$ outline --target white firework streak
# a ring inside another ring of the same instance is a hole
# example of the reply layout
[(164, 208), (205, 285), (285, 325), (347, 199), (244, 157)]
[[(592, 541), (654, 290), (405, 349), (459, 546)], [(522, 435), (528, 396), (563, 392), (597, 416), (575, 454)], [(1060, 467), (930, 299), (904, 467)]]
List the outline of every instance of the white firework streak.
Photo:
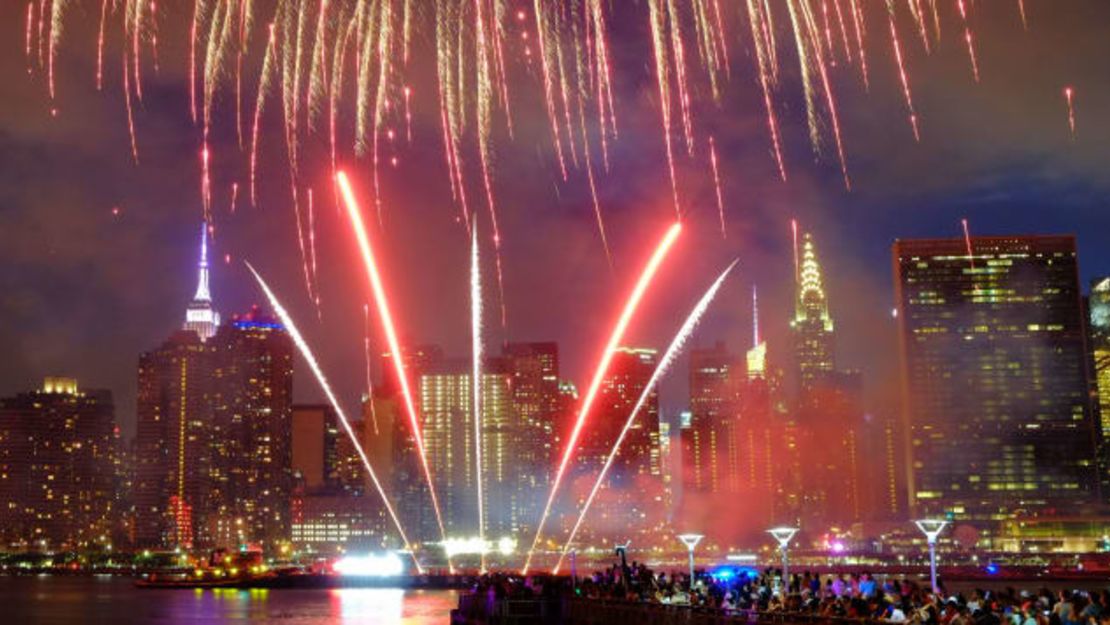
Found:
[(278, 300), (267, 284), (250, 263), (246, 262), (247, 267), (253, 275), (303, 357), (313, 372), (319, 384), (339, 418), (340, 422), (354, 446), (385, 506), (404, 544), (406, 550), (412, 555), (417, 571), (423, 574), (423, 570), (415, 554), (392, 505), (383, 488), (346, 416), (310, 348), (293, 321), (291, 317)]
[(650, 395), (651, 391), (667, 372), (693, 333), (727, 277), (738, 263), (735, 259), (719, 276), (697, 303), (675, 336), (655, 369), (623, 427), (594, 485), (564, 546), (553, 572), (557, 574), (586, 516), (591, 505), (605, 480), (607, 473), (620, 450), (620, 446)]
[[(484, 513), (482, 477), (481, 410), (481, 371), (482, 349), (482, 318), (481, 279), (477, 221), (475, 220), (472, 227), (471, 266), (471, 278), (470, 282), (471, 294), (472, 366), (472, 386), (473, 398), (472, 403), (474, 430), (474, 439), (478, 512), (478, 534), (483, 543), (485, 539), (484, 526)], [(486, 572), (486, 558), (484, 550), (481, 556), (481, 571)]]

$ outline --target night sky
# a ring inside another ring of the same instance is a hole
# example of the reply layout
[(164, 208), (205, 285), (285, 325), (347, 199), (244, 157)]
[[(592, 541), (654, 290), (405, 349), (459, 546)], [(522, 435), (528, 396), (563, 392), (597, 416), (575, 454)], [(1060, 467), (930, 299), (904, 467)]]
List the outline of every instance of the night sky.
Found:
[[(902, 2), (899, 24), (923, 134), (918, 145), (909, 129), (881, 3), (866, 1), (871, 92), (865, 92), (857, 70), (841, 61), (832, 70), (853, 189), (845, 191), (831, 140), (816, 158), (809, 144), (795, 55), (785, 32), (779, 35), (783, 80), (777, 100), (789, 180), (782, 183), (772, 160), (745, 13), (726, 12), (732, 71), (720, 103), (712, 102), (702, 70), (693, 70), (695, 155), (687, 158), (677, 125), (675, 134), (685, 229), (630, 333), (629, 343), (663, 349), (702, 291), (734, 256), (742, 263), (696, 334), (695, 345), (723, 339), (738, 353), (751, 345), (751, 284), (760, 288), (761, 324), (775, 362), (789, 371), (788, 316), (792, 310), (791, 216), (816, 237), (837, 329), (838, 365), (864, 370), (869, 410), (890, 412), (897, 406), (890, 243), (897, 237), (959, 236), (959, 218), (968, 217), (973, 234), (1077, 233), (1083, 282), (1110, 271), (1108, 192), (1110, 4), (1102, 0), (1026, 0), (1030, 30), (1025, 32), (1013, 0), (978, 1), (972, 15), (982, 80), (974, 84), (954, 2), (942, 2), (942, 40), (927, 56)], [(0, 8), (0, 199), (0, 355), (0, 394), (36, 387), (44, 375), (74, 375), (84, 387), (106, 387), (116, 393), (117, 415), (129, 432), (133, 424), (137, 356), (177, 329), (193, 291), (201, 209), (200, 129), (190, 122), (185, 71), (190, 2), (159, 3), (159, 74), (146, 62), (142, 102), (134, 102), (140, 164), (131, 161), (120, 72), (122, 51), (117, 18), (105, 51), (105, 91), (95, 91), (97, 1), (69, 2), (56, 69), (57, 96), (51, 105), (42, 73), (29, 76), (23, 48), (26, 3), (10, 0)], [(519, 62), (521, 26), (512, 21), (509, 52), (514, 138), (508, 138), (500, 110), (495, 115), (494, 189), (502, 228), (507, 330), (500, 327), (491, 242), (485, 237), (488, 350), (507, 340), (559, 341), (564, 375), (583, 387), (625, 294), (658, 237), (673, 219), (645, 3), (622, 0), (609, 4), (619, 137), (611, 152), (611, 171), (598, 174), (598, 190), (615, 262), (610, 272), (598, 235), (584, 169), (562, 182), (554, 156), (538, 69)], [(226, 317), (263, 300), (240, 261), (251, 260), (284, 300), (350, 406), (363, 388), (363, 305), (369, 295), (352, 236), (331, 197), (323, 134), (307, 137), (302, 185), (316, 190), (321, 318), (306, 295), (293, 215), (278, 97), (270, 97), (263, 120), (259, 207), (251, 207), (242, 192), (236, 213), (228, 212), (233, 181), (245, 191), (247, 158), (235, 142), (233, 94), (226, 79), (217, 96), (212, 140), (215, 227), (213, 289), (216, 306)], [(398, 139), (382, 153), (399, 165), (382, 167), (383, 223), (372, 231), (400, 327), (412, 341), (440, 343), (453, 356), (469, 353), (468, 237), (450, 196), (435, 94), (431, 34), (417, 32), (408, 73), (413, 90), (413, 144)], [(370, 169), (350, 148), (351, 104), (345, 98), (343, 161), (370, 209)], [(726, 209), (727, 238), (721, 237), (706, 153), (708, 135), (716, 137)], [(675, 368), (663, 388), (663, 405), (668, 414), (685, 407), (685, 365)], [(472, 145), (466, 183), (484, 235), (490, 234)], [(262, 43), (257, 38), (247, 59), (245, 110), (252, 111)], [(305, 368), (297, 367), (296, 400), (317, 401), (321, 396)], [(1074, 85), (1078, 135), (1071, 140), (1063, 88)]]

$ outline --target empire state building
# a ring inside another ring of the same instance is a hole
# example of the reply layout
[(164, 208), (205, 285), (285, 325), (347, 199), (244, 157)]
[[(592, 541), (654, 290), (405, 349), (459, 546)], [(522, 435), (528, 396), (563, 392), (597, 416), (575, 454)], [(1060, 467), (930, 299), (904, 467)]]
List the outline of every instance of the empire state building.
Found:
[(207, 223), (202, 223), (202, 229), (200, 257), (198, 265), (198, 284), (194, 297), (187, 308), (183, 329), (195, 331), (203, 342), (215, 335), (220, 323), (220, 314), (213, 309), (209, 283), (208, 250), (207, 246), (208, 234)]

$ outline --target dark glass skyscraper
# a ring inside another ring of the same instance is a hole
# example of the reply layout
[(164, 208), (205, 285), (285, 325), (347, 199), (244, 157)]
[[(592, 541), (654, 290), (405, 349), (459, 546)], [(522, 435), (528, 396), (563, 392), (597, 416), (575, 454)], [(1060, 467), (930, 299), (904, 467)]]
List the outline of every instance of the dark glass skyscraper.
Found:
[(1097, 498), (1093, 420), (1089, 403), (1084, 333), (1074, 236), (1015, 236), (928, 240), (897, 240), (892, 248), (901, 336), (907, 443), (907, 478), (911, 510), (919, 515), (947, 514), (958, 519), (997, 520), (1015, 517), (1074, 514)]

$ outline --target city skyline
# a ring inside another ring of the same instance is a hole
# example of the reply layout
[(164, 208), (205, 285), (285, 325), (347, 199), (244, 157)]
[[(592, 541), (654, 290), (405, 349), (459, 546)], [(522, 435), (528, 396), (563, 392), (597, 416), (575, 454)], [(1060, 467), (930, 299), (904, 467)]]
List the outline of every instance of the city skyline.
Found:
[[(1108, 97), (1093, 60), (1105, 44), (1094, 25), (1106, 17), (1106, 6), (1090, 1), (1060, 12), (1032, 6), (1026, 34), (1011, 7), (984, 7), (981, 19), (982, 82), (977, 85), (968, 72), (966, 54), (953, 36), (928, 57), (918, 46), (909, 51), (923, 140), (917, 145), (905, 126), (898, 86), (883, 53), (869, 96), (844, 73), (841, 109), (854, 190), (846, 193), (831, 153), (812, 165), (797, 98), (788, 97), (783, 123), (789, 182), (777, 181), (755, 98), (732, 97), (723, 106), (737, 121), (699, 127), (715, 132), (729, 237), (720, 238), (710, 189), (689, 185), (688, 246), (683, 267), (702, 276), (739, 254), (742, 264), (703, 333), (739, 346), (748, 334), (747, 291), (757, 275), (765, 310), (783, 310), (792, 304), (789, 218), (817, 237), (831, 291), (857, 294), (833, 303), (843, 364), (864, 370), (869, 405), (876, 410), (893, 409), (895, 333), (869, 341), (894, 304), (886, 248), (894, 237), (959, 235), (959, 219), (969, 217), (972, 234), (1078, 233), (1084, 283), (1110, 265), (1100, 233), (1108, 230), (1100, 199), (1105, 189), (1099, 156), (1108, 128), (1098, 112)], [(89, 25), (74, 24), (58, 64), (58, 116), (51, 116), (34, 77), (29, 88), (15, 90), (0, 119), (12, 164), (5, 233), (36, 233), (10, 241), (9, 285), (18, 305), (4, 307), (0, 333), (15, 355), (0, 365), (0, 391), (14, 392), (46, 374), (62, 371), (116, 391), (126, 429), (130, 429), (132, 356), (171, 327), (195, 251), (202, 201), (195, 143), (189, 138), (180, 41), (165, 38), (163, 75), (149, 73), (146, 99), (136, 116), (141, 165), (130, 163), (120, 90), (95, 91), (89, 59), (78, 55)], [(628, 51), (615, 61), (630, 77), (618, 85), (624, 141), (613, 172), (597, 180), (615, 264), (611, 274), (594, 223), (588, 190), (581, 180), (560, 183), (547, 157), (540, 157), (546, 175), (537, 175), (534, 145), (546, 146), (543, 123), (521, 123), (519, 140), (504, 147), (495, 184), (502, 199), (507, 334), (493, 340), (554, 340), (562, 346), (564, 368), (575, 381), (587, 377), (617, 289), (627, 288), (643, 240), (673, 214), (660, 159), (639, 159), (637, 152), (659, 149), (650, 75)], [(415, 144), (402, 151), (400, 167), (384, 176), (384, 255), (408, 333), (461, 355), (467, 344), (466, 322), (447, 322), (441, 312), (465, 309), (465, 229), (456, 222), (447, 184), (410, 184), (443, 173), (436, 120), (420, 106), (414, 110)], [(317, 316), (304, 288), (287, 184), (264, 185), (259, 209), (242, 204), (230, 215), (230, 184), (241, 177), (222, 167), (212, 185), (217, 218), (212, 287), (230, 310), (244, 310), (261, 300), (238, 261), (249, 258), (272, 280), (299, 320)], [(323, 326), (305, 327), (328, 361), (342, 395), (353, 402), (361, 391), (361, 315), (365, 300), (349, 241), (336, 220), (321, 177), (317, 186)], [(676, 292), (640, 319), (634, 344), (658, 348), (690, 292)], [(27, 82), (24, 59), (13, 53), (0, 66), (6, 84)], [(1078, 136), (1070, 138), (1061, 90), (1075, 84)], [(772, 350), (790, 335), (777, 316), (766, 316), (763, 326)], [(681, 409), (666, 398), (684, 396), (684, 375), (664, 382), (664, 413)], [(73, 181), (61, 186), (18, 163), (44, 158), (42, 169)], [(12, 41), (22, 40), (20, 6), (2, 21)], [(262, 152), (262, 172), (278, 177), (283, 155)], [(114, 304), (79, 311), (64, 304), (68, 297)], [(321, 400), (311, 385), (297, 386), (297, 399)], [(1079, 58), (1064, 52), (1076, 45), (1094, 51)], [(213, 144), (215, 154), (228, 154), (230, 144)], [(559, 285), (564, 297), (534, 285)], [(873, 122), (891, 132), (866, 133)], [(82, 115), (75, 115), (76, 103), (89, 103)], [(369, 183), (364, 167), (355, 179)], [(434, 92), (421, 81), (417, 93)], [(638, 34), (619, 30), (621, 40)]]

